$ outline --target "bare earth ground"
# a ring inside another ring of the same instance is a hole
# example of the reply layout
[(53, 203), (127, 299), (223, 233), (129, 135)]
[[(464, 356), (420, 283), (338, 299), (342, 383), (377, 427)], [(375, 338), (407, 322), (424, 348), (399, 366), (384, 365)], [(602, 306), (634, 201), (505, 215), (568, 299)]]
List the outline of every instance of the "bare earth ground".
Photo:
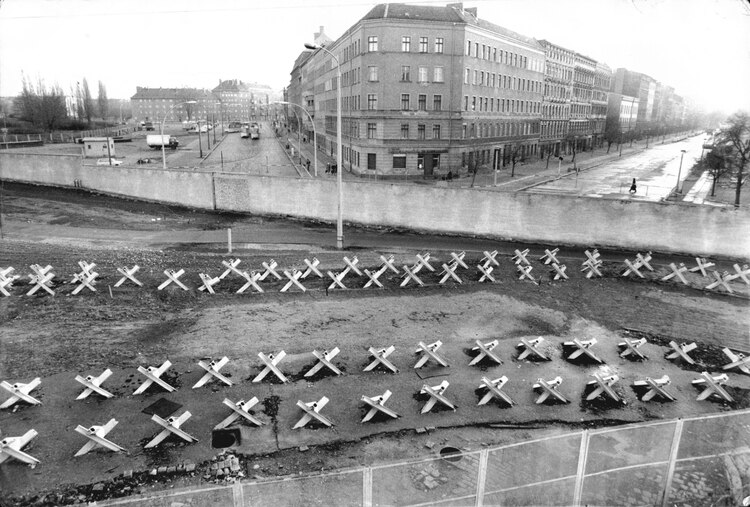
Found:
[[(48, 505), (132, 494), (146, 488), (205, 481), (211, 459), (220, 451), (211, 446), (211, 428), (230, 413), (220, 401), (259, 398), (254, 412), (265, 424), (259, 428), (240, 426), (241, 440), (232, 450), (241, 455), (244, 475), (266, 477), (427, 456), (448, 444), (468, 450), (588, 427), (733, 410), (750, 407), (750, 377), (730, 373), (730, 389), (736, 402), (694, 401), (698, 391), (689, 383), (703, 369), (717, 373), (726, 360), (720, 350), (724, 344), (750, 350), (750, 317), (747, 288), (735, 283), (738, 297), (703, 291), (703, 277), (690, 274), (691, 287), (657, 281), (669, 271), (662, 265), (644, 281), (619, 277), (621, 263), (605, 261), (605, 279), (588, 280), (571, 264), (568, 282), (552, 282), (547, 274), (539, 286), (517, 280), (511, 259), (500, 258), (496, 284), (479, 284), (473, 270), (459, 272), (466, 283), (438, 285), (438, 274), (421, 273), (426, 286), (399, 288), (400, 278), (388, 274), (384, 290), (326, 290), (327, 281), (316, 279), (305, 282), (309, 292), (278, 293), (284, 282), (263, 282), (264, 294), (235, 294), (242, 281), (231, 275), (216, 286), (216, 296), (198, 292), (198, 273), (220, 274), (226, 254), (180, 248), (148, 248), (58, 243), (52, 238), (43, 244), (4, 239), (0, 244), (0, 267), (13, 266), (24, 276), (30, 263), (54, 266), (57, 296), (21, 296), (27, 289), (26, 280), (17, 281), (12, 297), (0, 299), (0, 379), (12, 382), (43, 378), (35, 393), (44, 405), (0, 412), (2, 435), (18, 435), (33, 427), (40, 434), (27, 450), (43, 462), (34, 470), (14, 462), (0, 466), (0, 489), (20, 505)], [(44, 201), (22, 190), (5, 193), (3, 220), (117, 229), (152, 230), (225, 227), (237, 218), (51, 190)], [(180, 404), (194, 415), (183, 427), (201, 441), (191, 445), (168, 442), (152, 453), (142, 448), (158, 429), (141, 410), (162, 397)], [(262, 262), (274, 258), (282, 268), (303, 267), (303, 258), (318, 257), (323, 271), (343, 269), (342, 253), (310, 247), (308, 251), (280, 249), (270, 251), (247, 250), (237, 253), (245, 269), (260, 269)], [(120, 422), (109, 437), (130, 452), (118, 455), (96, 451), (72, 460), (85, 439), (72, 431), (78, 425), (103, 424), (113, 416)], [(137, 366), (157, 366), (167, 359), (173, 363), (168, 379), (179, 391), (131, 396), (141, 379)], [(630, 386), (635, 379), (670, 375), (676, 403), (643, 403)], [(594, 372), (620, 375), (616, 389), (627, 405), (583, 401), (587, 381)], [(518, 404), (511, 409), (492, 403), (478, 408), (475, 389), (483, 376), (511, 378), (505, 390)], [(335, 427), (291, 430), (301, 413), (295, 402), (317, 400), (324, 395), (332, 400), (322, 413), (334, 421)], [(111, 400), (74, 401), (81, 389), (74, 375), (97, 375), (107, 367), (115, 374), (103, 385), (117, 395)], [(379, 395), (388, 388), (395, 393), (387, 405), (401, 415), (398, 420), (359, 424), (365, 411), (359, 397)], [(416, 394), (425, 382), (435, 386), (445, 379), (452, 383), (445, 395), (458, 405), (458, 410), (418, 414), (425, 400)], [(203, 375), (197, 360), (229, 356), (225, 370), (237, 384), (230, 388), (214, 383), (195, 391), (189, 388)], [(249, 382), (263, 367), (256, 354), (282, 350), (288, 354), (280, 366), (293, 382)], [(599, 340), (594, 349), (606, 365), (566, 362), (562, 342), (575, 338)], [(540, 377), (548, 379), (564, 377), (560, 390), (572, 402), (567, 405), (536, 405), (532, 384)], [(95, 294), (87, 290), (73, 297), (70, 281), (80, 259), (96, 263), (100, 277)], [(340, 347), (335, 361), (345, 376), (318, 375), (306, 380), (302, 375), (315, 363), (311, 351)], [(442, 341), (441, 351), (451, 367), (414, 369), (416, 343)], [(364, 373), (369, 347), (396, 346), (392, 358), (400, 373)], [(664, 359), (669, 339), (699, 343), (696, 366), (679, 365)], [(523, 337), (544, 337), (544, 350), (554, 359), (550, 362), (517, 361), (516, 343)], [(476, 340), (495, 340), (504, 365), (468, 366)], [(635, 362), (619, 357), (617, 345), (624, 336), (647, 336), (646, 362)], [(360, 266), (375, 269), (380, 254), (394, 253), (398, 265), (413, 263), (415, 252), (357, 251)], [(115, 289), (116, 267), (139, 265), (143, 289), (130, 284)], [(183, 279), (191, 290), (155, 289), (164, 280), (163, 269), (185, 269)], [(150, 476), (149, 470), (189, 462), (198, 466), (191, 474)], [(350, 287), (362, 287), (367, 278), (349, 275), (344, 282)], [(432, 252), (435, 266), (450, 260), (449, 252)], [(481, 252), (467, 252), (467, 264), (478, 265)], [(415, 436), (414, 428), (436, 427)], [(133, 470), (133, 478), (122, 478), (122, 473)], [(546, 271), (536, 261), (535, 272)]]

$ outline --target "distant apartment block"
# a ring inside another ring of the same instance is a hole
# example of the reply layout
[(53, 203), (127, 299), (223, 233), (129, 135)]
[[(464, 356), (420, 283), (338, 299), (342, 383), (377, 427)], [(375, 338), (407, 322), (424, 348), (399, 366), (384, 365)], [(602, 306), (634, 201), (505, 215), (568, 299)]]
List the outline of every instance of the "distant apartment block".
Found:
[(224, 121), (249, 121), (266, 116), (268, 106), (271, 101), (278, 100), (278, 95), (268, 86), (255, 83), (247, 83), (233, 78), (232, 80), (220, 80), (219, 85), (212, 90), (213, 95), (219, 103)]
[[(209, 90), (192, 88), (153, 88), (137, 87), (136, 94), (131, 97), (131, 103), (133, 118), (137, 121), (165, 122), (170, 123), (187, 121), (204, 120), (213, 114), (218, 114), (219, 110), (215, 99)], [(195, 104), (185, 104), (189, 101), (195, 101)]]
[(338, 87), (342, 87), (343, 160), (347, 169), (364, 174), (431, 174), (473, 170), (479, 166), (499, 168), (516, 158), (528, 157), (538, 153), (544, 81), (544, 51), (536, 41), (479, 18), (476, 9), (464, 9), (461, 3), (443, 7), (396, 4), (379, 4), (359, 20), (341, 38), (324, 46), (337, 57), (341, 66), (341, 83), (337, 79), (336, 63), (324, 50), (304, 51), (295, 61), (287, 94), (288, 101), (304, 106), (314, 118), (319, 148), (331, 154), (336, 154), (336, 95)]
[(576, 52), (544, 40), (539, 40), (540, 45), (544, 48), (546, 64), (545, 63), (543, 105), (541, 123), (541, 133), (542, 157), (550, 153), (559, 154), (570, 128), (571, 106), (573, 95), (573, 83), (575, 68)]

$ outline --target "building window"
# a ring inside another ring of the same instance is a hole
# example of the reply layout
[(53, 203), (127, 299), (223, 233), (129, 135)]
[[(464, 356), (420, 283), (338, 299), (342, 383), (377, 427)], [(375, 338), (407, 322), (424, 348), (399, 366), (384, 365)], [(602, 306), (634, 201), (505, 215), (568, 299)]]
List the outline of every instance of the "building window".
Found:
[(475, 85), (477, 84), (478, 71), (474, 69), (473, 74), (472, 84)]
[(393, 168), (396, 169), (406, 169), (406, 155), (394, 155), (393, 158)]
[(421, 67), (421, 65), (418, 69), (418, 82), (421, 83), (425, 83), (429, 82), (428, 73), (428, 67)]
[(374, 52), (378, 51), (378, 37), (376, 36), (369, 36), (368, 39), (368, 51), (370, 52)]
[(410, 37), (408, 36), (402, 36), (402, 52), (410, 52)]
[(433, 154), (432, 157), (432, 163), (433, 169), (439, 169), (440, 165), (440, 154)]
[(444, 75), (443, 71), (444, 71), (443, 67), (435, 67), (434, 70), (434, 76), (433, 81), (437, 83), (442, 83), (444, 80)]
[(441, 137), (441, 126), (437, 124), (435, 125), (433, 125), (433, 139), (440, 139)]
[(464, 84), (469, 84), (470, 74), (470, 69), (466, 68), (465, 71)]
[(471, 110), (474, 111), (476, 110), (476, 96), (474, 96), (472, 97)]
[(376, 154), (372, 153), (368, 153), (367, 168), (369, 170), (375, 170), (376, 168)]
[(420, 37), (419, 42), (419, 52), (422, 53), (427, 53), (428, 51), (428, 37)]
[(424, 124), (419, 124), (418, 127), (418, 137), (417, 135), (418, 140), (424, 140), (425, 138), (425, 133), (426, 129)]
[(467, 40), (466, 55), (467, 56), (471, 56), (471, 47), (472, 45), (470, 40)]
[(409, 137), (409, 125), (407, 124), (401, 124), (401, 138), (404, 139), (408, 139)]
[(372, 139), (376, 138), (377, 128), (377, 124), (375, 123), (368, 123), (367, 126), (367, 137), (368, 139)]
[(401, 94), (401, 109), (405, 111), (410, 109), (410, 94)]
[(401, 69), (402, 72), (401, 77), (401, 81), (410, 81), (410, 66), (402, 66)]
[(426, 111), (426, 103), (427, 95), (425, 94), (420, 94), (418, 98), (418, 109), (422, 111)]
[(371, 66), (367, 68), (369, 69), (368, 76), (368, 80), (372, 82), (374, 81), (378, 81), (378, 67), (376, 66)]
[(368, 106), (368, 110), (376, 110), (377, 108), (377, 95), (375, 94), (368, 94), (367, 97)]
[(433, 110), (436, 111), (441, 111), (442, 109), (442, 95), (434, 95), (433, 102)]
[(467, 136), (467, 124), (463, 123), (465, 124), (462, 124), (462, 139), (465, 139)]
[(439, 37), (435, 39), (435, 53), (443, 53), (444, 41), (444, 39)]
[(468, 111), (468, 103), (469, 99), (468, 96), (464, 96), (464, 111)]

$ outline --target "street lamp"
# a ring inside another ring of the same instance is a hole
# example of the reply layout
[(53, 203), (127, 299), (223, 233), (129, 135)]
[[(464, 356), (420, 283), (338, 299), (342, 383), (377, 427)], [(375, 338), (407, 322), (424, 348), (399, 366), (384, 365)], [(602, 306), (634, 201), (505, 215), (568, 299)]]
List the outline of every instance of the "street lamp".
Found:
[(307, 114), (312, 126), (314, 139), (313, 141), (314, 165), (314, 176), (317, 177), (318, 176), (317, 165), (317, 135), (314, 122), (311, 116), (307, 110), (302, 106), (298, 104), (290, 102), (282, 101), (276, 101), (271, 104), (281, 104), (294, 106), (298, 107)]
[(337, 249), (343, 249), (343, 185), (342, 174), (343, 170), (342, 151), (342, 122), (341, 93), (342, 85), (340, 64), (338, 58), (328, 50), (317, 44), (305, 43), (304, 45), (307, 49), (316, 50), (322, 50), (331, 56), (336, 63), (337, 69), (337, 175), (338, 197), (337, 232)]
[(678, 193), (682, 194), (682, 190), (680, 182), (681, 172), (681, 168), (683, 160), (684, 155), (687, 151), (683, 149), (682, 151), (681, 149), (681, 154), (680, 163), (678, 171), (677, 182), (676, 188)]
[(163, 135), (164, 126), (166, 119), (169, 114), (176, 106), (186, 104), (196, 104), (198, 101), (190, 100), (191, 101), (186, 101), (174, 104), (170, 108), (165, 115), (160, 125), (161, 144), (162, 148), (163, 165), (163, 169), (166, 170), (167, 166), (166, 165), (166, 156)]

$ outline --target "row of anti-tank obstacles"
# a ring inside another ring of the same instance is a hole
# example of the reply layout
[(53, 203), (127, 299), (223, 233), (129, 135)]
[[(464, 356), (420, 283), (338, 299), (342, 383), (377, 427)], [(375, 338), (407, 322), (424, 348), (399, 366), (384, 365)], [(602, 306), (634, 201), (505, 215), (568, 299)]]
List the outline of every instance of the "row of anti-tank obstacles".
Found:
[[(273, 259), (261, 263), (263, 269), (246, 271), (239, 268), (240, 259), (222, 260), (225, 271), (216, 278), (204, 273), (198, 273), (202, 284), (197, 290), (215, 294), (214, 286), (232, 273), (246, 281), (236, 293), (243, 293), (251, 287), (258, 293), (265, 292), (259, 283), (267, 279), (288, 280), (279, 292), (286, 292), (296, 287), (303, 292), (307, 290), (302, 281), (313, 275), (325, 279), (319, 268), (320, 262), (316, 257), (311, 260), (305, 258), (305, 270), (291, 269), (279, 269), (278, 263)], [(385, 288), (380, 279), (388, 270), (403, 277), (399, 287), (405, 287), (411, 282), (419, 286), (426, 286), (419, 274), (422, 269), (431, 272), (437, 271), (430, 263), (430, 253), (416, 255), (416, 263), (397, 268), (393, 256), (380, 256), (381, 264), (376, 270), (360, 269), (358, 257), (342, 257), (346, 266), (340, 272), (326, 271), (332, 281), (327, 290), (347, 289), (343, 279), (350, 273), (369, 278), (362, 288), (376, 287)], [(53, 282), (55, 275), (52, 266), (30, 265), (32, 272), (29, 276), (31, 288), (26, 294), (32, 296), (41, 289), (54, 297)], [(724, 288), (729, 294), (734, 292), (728, 283), (739, 278), (750, 286), (750, 266), (734, 264), (735, 273), (712, 271), (713, 282), (704, 287), (709, 290)], [(96, 293), (95, 285), (100, 274), (95, 271), (96, 264), (85, 261), (79, 261), (80, 272), (74, 275), (71, 282), (77, 284), (71, 294), (76, 295), (85, 288)], [(464, 262), (465, 252), (450, 252), (451, 261), (442, 265), (439, 284), (443, 285), (450, 281), (462, 285), (463, 281), (458, 272), (459, 267), (466, 270), (470, 267)], [(688, 272), (700, 272), (704, 277), (708, 276), (706, 269), (715, 265), (706, 259), (697, 257), (695, 267), (689, 268), (682, 264), (669, 263), (671, 273), (661, 278), (662, 281), (677, 280), (689, 286), (684, 274)], [(624, 259), (625, 269), (621, 276), (635, 275), (640, 278), (646, 278), (641, 270), (655, 271), (651, 265), (651, 252), (643, 254), (638, 253), (634, 260)], [(494, 268), (500, 265), (496, 258), (498, 251), (485, 251), (477, 267), (480, 282), (496, 282)], [(522, 251), (516, 249), (513, 258), (519, 278), (537, 284), (539, 280), (533, 276), (529, 248)], [(551, 268), (552, 280), (568, 280), (567, 267), (558, 260), (559, 247), (553, 250), (545, 249), (545, 254), (538, 259)], [(586, 259), (582, 264), (581, 270), (587, 279), (603, 276), (601, 270), (603, 263), (598, 250), (585, 251)], [(0, 295), (11, 296), (10, 290), (21, 275), (14, 275), (14, 267), (0, 268)], [(140, 269), (138, 265), (116, 268), (122, 276), (113, 286), (118, 287), (129, 281), (141, 288), (144, 284), (135, 277)], [(184, 290), (190, 289), (178, 279), (185, 274), (184, 269), (174, 270), (168, 269), (163, 271), (167, 279), (157, 287), (160, 291), (172, 284)]]
[[(102, 426), (77, 426), (75, 431), (89, 440), (74, 456), (82, 456), (98, 446), (118, 453), (126, 450), (105, 437), (119, 422), (113, 418)], [(154, 448), (171, 435), (189, 443), (199, 441), (180, 427), (192, 416), (189, 411), (165, 419), (154, 413), (151, 419), (163, 429), (144, 448)], [(40, 461), (22, 450), (38, 433), (32, 428), (21, 436), (4, 438), (0, 443), (0, 463), (13, 458), (34, 467)], [(704, 370), (691, 384), (704, 388), (696, 400), (704, 400), (713, 397), (732, 403), (734, 398), (722, 387), (728, 383), (728, 374), (713, 375)], [(235, 402), (226, 397), (223, 402), (233, 412), (215, 426), (214, 430), (223, 429), (238, 420), (244, 420), (256, 426), (264, 425), (250, 410), (259, 402), (255, 396), (248, 400), (241, 399)], [(0, 386), (12, 395), (0, 407), (5, 410), (20, 401), (39, 406), (42, 402), (30, 394), (42, 382), (39, 377), (30, 382), (11, 384), (3, 380)], [(492, 380), (483, 375), (479, 389), (487, 389), (477, 405), (485, 405), (493, 399), (510, 407), (517, 404), (503, 389), (509, 378), (503, 375)], [(674, 402), (677, 398), (665, 388), (671, 381), (667, 374), (658, 379), (649, 377), (634, 381), (633, 386), (646, 389), (640, 401), (649, 401), (656, 398)], [(292, 429), (302, 428), (313, 420), (329, 428), (334, 423), (320, 412), (330, 400), (324, 396), (308, 403), (298, 399), (297, 405), (304, 413)], [(613, 388), (620, 378), (616, 375), (604, 376), (594, 372), (594, 380), (586, 383), (593, 388), (586, 398), (587, 402), (602, 396), (617, 403), (627, 404)], [(429, 397), (420, 414), (429, 413), (437, 404), (456, 412), (457, 406), (444, 395), (450, 384), (446, 379), (437, 385), (424, 384), (419, 392)], [(373, 396), (362, 396), (361, 400), (369, 409), (361, 422), (371, 421), (377, 414), (395, 419), (401, 416), (385, 405), (393, 394), (389, 389), (381, 394)], [(76, 376), (75, 380), (86, 388), (75, 399), (82, 400), (95, 393), (106, 399), (113, 398), (113, 394), (101, 386), (113, 374), (109, 368), (98, 376)], [(133, 394), (140, 395), (153, 385), (172, 393), (177, 389), (160, 378), (172, 365), (167, 359), (160, 367), (137, 368), (147, 378)], [(554, 402), (571, 403), (558, 389), (563, 379), (558, 376), (549, 380), (538, 378), (532, 389), (541, 393), (534, 403), (541, 404), (548, 399)], [(214, 380), (230, 386), (235, 384), (219, 371), (230, 361), (226, 356), (217, 361), (206, 362), (202, 360), (197, 364), (206, 372), (192, 388), (199, 388)], [(257, 384), (272, 372), (283, 384), (290, 381), (278, 365), (287, 354), (282, 350), (277, 353), (266, 355), (262, 352), (257, 355), (266, 367), (251, 381)], [(431, 360), (441, 367), (449, 367), (448, 363), (438, 352), (443, 343), (439, 340), (429, 345), (420, 341), (416, 353), (420, 356), (413, 368), (421, 368)], [(309, 378), (326, 368), (336, 375), (342, 375), (342, 371), (332, 362), (340, 350), (336, 347), (331, 350), (311, 352), (318, 362), (303, 376)], [(369, 371), (379, 368), (398, 374), (398, 369), (388, 358), (396, 349), (392, 345), (383, 349), (368, 348), (372, 360), (363, 370)], [(583, 356), (596, 363), (605, 363), (591, 350), (597, 339), (585, 340), (574, 339), (563, 344), (575, 349), (566, 359), (573, 360)], [(504, 363), (494, 350), (499, 340), (484, 342), (477, 340), (474, 349), (478, 353), (468, 365), (475, 365), (484, 360), (498, 364)], [(551, 360), (539, 347), (544, 338), (531, 339), (522, 338), (517, 348), (521, 349), (518, 359)], [(619, 343), (620, 356), (641, 360), (647, 359), (639, 348), (646, 343), (646, 338), (636, 339), (624, 338), (624, 342)], [(724, 352), (731, 362), (723, 366), (723, 370), (735, 370), (750, 375), (750, 358), (725, 348)], [(696, 343), (680, 344), (670, 341), (672, 351), (665, 357), (696, 364), (689, 353), (697, 347)]]

